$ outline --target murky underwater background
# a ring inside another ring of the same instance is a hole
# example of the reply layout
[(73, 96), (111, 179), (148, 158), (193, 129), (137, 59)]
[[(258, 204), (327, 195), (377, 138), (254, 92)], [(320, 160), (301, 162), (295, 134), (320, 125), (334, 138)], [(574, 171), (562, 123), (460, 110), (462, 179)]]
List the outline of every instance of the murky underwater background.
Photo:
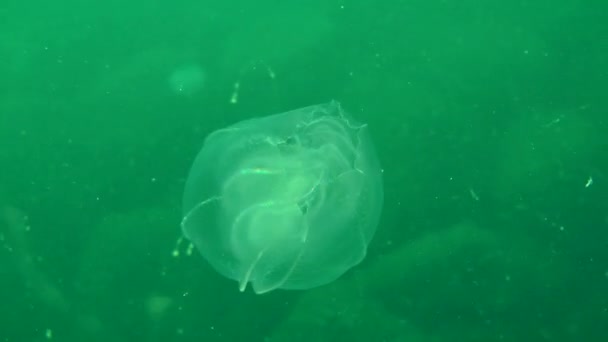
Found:
[[(382, 1), (118, 1), (1, 1), (0, 12), (0, 341), (608, 341), (608, 52), (608, 4), (594, 0), (462, 1), (440, 0)], [(308, 291), (276, 291), (263, 295), (240, 293), (236, 282), (222, 278), (180, 237), (181, 197), (188, 170), (208, 133), (241, 120), (280, 112), (337, 99), (351, 115), (368, 125), (384, 171), (385, 198), (381, 221), (364, 262), (333, 283)]]

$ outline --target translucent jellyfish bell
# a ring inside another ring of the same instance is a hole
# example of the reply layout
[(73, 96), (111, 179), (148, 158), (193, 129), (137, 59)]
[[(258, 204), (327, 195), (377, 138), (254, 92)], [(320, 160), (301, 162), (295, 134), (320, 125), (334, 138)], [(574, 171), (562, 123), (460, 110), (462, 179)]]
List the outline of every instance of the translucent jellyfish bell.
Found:
[(249, 282), (257, 294), (279, 289), (308, 289), (332, 282), (365, 258), (367, 246), (375, 233), (383, 203), (383, 190), (380, 167), (365, 124), (361, 124), (348, 117), (336, 101), (255, 119), (243, 121), (212, 133), (208, 136), (191, 169), (184, 192), (182, 229), (185, 236), (191, 240), (204, 257), (218, 272), (231, 279), (238, 281), (243, 291)]

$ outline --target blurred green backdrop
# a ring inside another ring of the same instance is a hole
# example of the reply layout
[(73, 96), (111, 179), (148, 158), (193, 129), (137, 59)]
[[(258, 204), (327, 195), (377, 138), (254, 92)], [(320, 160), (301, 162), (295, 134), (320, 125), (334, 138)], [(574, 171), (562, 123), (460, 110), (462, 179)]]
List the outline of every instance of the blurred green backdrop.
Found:
[[(608, 341), (608, 95), (608, 6), (601, 0), (525, 1), (384, 0), (232, 1), (21, 1), (0, 1), (0, 341)], [(190, 164), (208, 133), (244, 119), (276, 113), (336, 98), (353, 117), (368, 123), (384, 169), (385, 201), (381, 223), (364, 262), (335, 283), (305, 292), (278, 291), (262, 296), (238, 292), (236, 283), (217, 275), (196, 252), (189, 256), (187, 243), (180, 243), (181, 193)]]

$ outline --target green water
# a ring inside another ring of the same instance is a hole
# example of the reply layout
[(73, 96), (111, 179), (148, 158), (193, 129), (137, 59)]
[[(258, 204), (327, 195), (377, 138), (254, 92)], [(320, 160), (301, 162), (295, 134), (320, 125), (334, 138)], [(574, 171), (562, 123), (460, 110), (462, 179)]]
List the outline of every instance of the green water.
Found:
[[(32, 1), (2, 0), (0, 8), (0, 341), (390, 341), (608, 341), (608, 186), (608, 5), (596, 0), (530, 1), (345, 1), (321, 0), (299, 1)], [(338, 100), (358, 121), (367, 122), (384, 171), (385, 198), (381, 221), (364, 261), (332, 284), (305, 291), (276, 291), (263, 295), (238, 291), (238, 284), (219, 275), (180, 237), (181, 197), (189, 167), (208, 133), (239, 121), (333, 100)]]

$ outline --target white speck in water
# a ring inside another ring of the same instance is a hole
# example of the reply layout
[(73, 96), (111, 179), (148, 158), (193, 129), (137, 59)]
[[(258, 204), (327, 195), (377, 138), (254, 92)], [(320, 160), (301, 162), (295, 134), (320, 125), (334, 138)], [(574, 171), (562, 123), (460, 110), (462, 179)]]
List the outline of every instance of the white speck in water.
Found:
[(197, 64), (193, 64), (191, 65), (186, 65), (179, 67), (172, 72), (169, 77), (169, 86), (174, 93), (179, 95), (190, 96), (194, 95), (202, 89), (204, 85), (206, 77), (205, 71)]

